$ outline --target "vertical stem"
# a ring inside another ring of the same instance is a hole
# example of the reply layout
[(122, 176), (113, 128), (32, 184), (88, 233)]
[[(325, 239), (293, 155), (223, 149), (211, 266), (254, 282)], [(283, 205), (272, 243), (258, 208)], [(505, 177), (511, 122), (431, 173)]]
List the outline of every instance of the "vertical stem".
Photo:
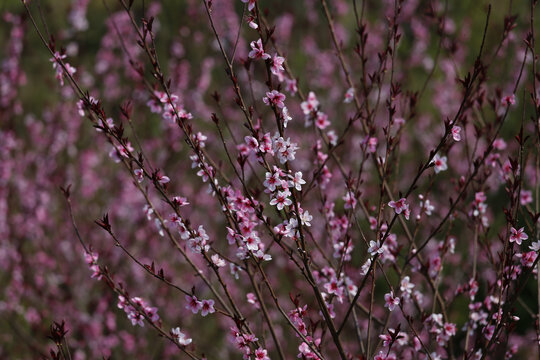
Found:
[(258, 286), (255, 282), (253, 275), (249, 268), (249, 264), (246, 263), (247, 271), (250, 275), (249, 277), (258, 300), (260, 305), (261, 310), (267, 323), (278, 352), (280, 359), (285, 360), (286, 358), (284, 354), (280, 343), (275, 331), (274, 325), (268, 313), (265, 303)]
[(375, 259), (373, 259), (374, 265), (373, 263), (372, 274), (372, 281), (371, 294), (369, 312), (368, 326), (367, 333), (367, 357), (369, 360), (371, 353), (371, 327), (373, 308), (374, 299), (375, 281), (375, 276), (376, 266)]

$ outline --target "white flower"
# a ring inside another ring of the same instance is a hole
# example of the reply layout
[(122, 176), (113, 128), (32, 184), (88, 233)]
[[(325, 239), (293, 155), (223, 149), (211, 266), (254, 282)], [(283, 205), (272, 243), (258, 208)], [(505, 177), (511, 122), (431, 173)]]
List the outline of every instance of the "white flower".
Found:
[(404, 296), (408, 298), (410, 295), (414, 286), (415, 285), (410, 282), (410, 278), (409, 276), (405, 276), (401, 281), (400, 286), (400, 290), (404, 295)]
[(441, 171), (447, 170), (448, 166), (447, 165), (447, 157), (445, 156), (440, 157), (438, 154), (436, 154), (433, 159), (431, 163), (434, 164), (435, 173), (439, 173)]
[(301, 191), (302, 189), (302, 185), (306, 183), (304, 179), (303, 181), (302, 175), (303, 176), (302, 172), (299, 171), (294, 174), (294, 176), (290, 175), (288, 176), (292, 179), (289, 182), (289, 186), (294, 187), (297, 191)]
[(355, 90), (354, 88), (349, 88), (345, 94), (344, 103), (350, 103), (352, 102), (354, 98)]
[(292, 118), (290, 115), (287, 107), (283, 107), (282, 111), (283, 119), (283, 124), (284, 128), (287, 128), (288, 122), (292, 120)]
[(290, 206), (293, 202), (287, 197), (291, 195), (290, 190), (286, 189), (284, 190), (286, 191), (278, 191), (278, 194), (270, 201), (270, 205), (275, 206), (276, 206), (278, 210), (282, 210), (285, 206)]
[(380, 242), (371, 240), (369, 244), (369, 246), (368, 251), (370, 255), (374, 256), (376, 253), (381, 254), (384, 252), (384, 248), (380, 246)]
[(309, 214), (309, 211), (306, 210), (300, 214), (300, 218), (302, 225), (309, 227), (311, 226), (311, 223), (310, 223), (313, 218), (314, 217)]
[(534, 251), (539, 251), (540, 249), (540, 241), (535, 241), (537, 242), (533, 242), (529, 247), (529, 249), (530, 249)]
[(221, 258), (218, 254), (215, 254), (211, 256), (211, 258), (212, 262), (218, 267), (222, 267), (226, 266), (226, 264), (225, 260)]
[(172, 329), (171, 332), (174, 338), (180, 345), (185, 346), (189, 345), (192, 341), (192, 339), (187, 337), (187, 335), (182, 332), (181, 331), (179, 327)]
[(361, 275), (365, 276), (368, 272), (372, 261), (370, 257), (362, 266), (360, 271)]

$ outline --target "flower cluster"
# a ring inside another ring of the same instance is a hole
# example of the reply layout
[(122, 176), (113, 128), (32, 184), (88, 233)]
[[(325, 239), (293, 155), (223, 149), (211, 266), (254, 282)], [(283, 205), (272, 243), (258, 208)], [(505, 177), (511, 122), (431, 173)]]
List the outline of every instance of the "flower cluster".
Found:
[(137, 325), (144, 327), (144, 320), (154, 323), (158, 322), (159, 316), (157, 313), (158, 308), (149, 306), (146, 301), (139, 297), (134, 297), (128, 300), (125, 296), (119, 295), (117, 307), (122, 310), (126, 313), (128, 318), (134, 326)]
[(190, 296), (186, 295), (185, 299), (187, 303), (186, 309), (190, 310), (193, 314), (197, 314), (200, 310), (202, 316), (204, 317), (215, 312), (214, 301), (210, 299), (204, 300), (199, 301), (196, 296)]

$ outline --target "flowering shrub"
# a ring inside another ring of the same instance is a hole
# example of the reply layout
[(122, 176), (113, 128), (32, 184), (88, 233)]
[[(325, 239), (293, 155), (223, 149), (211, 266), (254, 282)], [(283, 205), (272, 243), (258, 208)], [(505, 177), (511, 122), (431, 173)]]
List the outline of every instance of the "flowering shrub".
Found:
[(212, 0), (145, 2), (123, 0), (51, 2), (24, 0), (3, 14), (6, 38), (0, 71), (0, 264), (2, 268), (0, 311), (3, 318), (0, 353), (5, 358), (22, 357), (62, 359), (110, 358), (273, 359), (529, 359), (540, 355), (538, 257), (539, 250), (540, 94), (536, 38), (537, 1), (466, 5), (451, 1), (385, 0), (379, 3), (359, 0), (316, 1)]

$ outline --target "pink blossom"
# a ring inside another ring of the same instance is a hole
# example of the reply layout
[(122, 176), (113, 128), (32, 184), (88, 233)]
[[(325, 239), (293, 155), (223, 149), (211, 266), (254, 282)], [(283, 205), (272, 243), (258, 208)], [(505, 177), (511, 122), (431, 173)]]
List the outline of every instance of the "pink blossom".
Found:
[(402, 117), (396, 117), (394, 120), (394, 125), (395, 123), (398, 127), (404, 125), (405, 123), (405, 119)]
[[(104, 122), (101, 118), (99, 121), (101, 127), (107, 129), (107, 128), (111, 129), (115, 127), (114, 120), (111, 118), (107, 118)], [(96, 127), (96, 131), (99, 132), (103, 132), (102, 128)]]
[(270, 205), (276, 206), (278, 210), (282, 210), (285, 206), (290, 206), (293, 202), (288, 198), (291, 194), (289, 190), (287, 189), (284, 191), (278, 191), (278, 194), (270, 201)]
[(292, 120), (292, 118), (289, 113), (289, 111), (287, 107), (283, 107), (282, 109), (283, 123), (283, 127), (286, 128), (287, 128), (288, 122)]
[(255, 16), (251, 15), (249, 15), (246, 17), (246, 21), (247, 21), (250, 28), (254, 29), (258, 29), (259, 26), (255, 20), (256, 20)]
[(516, 100), (514, 94), (510, 94), (512, 95), (505, 95), (501, 100), (502, 105), (507, 107), (511, 105), (514, 105)]
[(278, 173), (276, 172), (273, 173), (267, 172), (265, 176), (266, 178), (263, 184), (268, 190), (272, 192), (276, 190), (276, 186), (280, 186), (281, 185), (281, 181)]
[(511, 234), (509, 240), (512, 244), (512, 242), (516, 242), (519, 246), (520, 245), (522, 244), (522, 240), (526, 240), (528, 239), (528, 235), (524, 232), (524, 227), (523, 227), (518, 230), (517, 230), (513, 227), (511, 227), (510, 232), (511, 230)]
[(215, 312), (214, 304), (214, 300), (208, 299), (210, 300), (202, 300), (201, 305), (201, 314), (203, 317), (207, 316), (207, 315)]
[(92, 271), (91, 278), (94, 278), (98, 280), (102, 280), (103, 274), (97, 262), (98, 258), (98, 254), (93, 252), (85, 252), (84, 254), (86, 263), (88, 264), (91, 271)]
[(256, 351), (255, 349), (255, 359), (258, 360), (270, 360), (270, 359), (267, 355), (267, 350), (259, 347)]
[(323, 130), (330, 125), (330, 121), (328, 119), (328, 115), (325, 114), (325, 113), (318, 111), (320, 112), (317, 112), (315, 123), (316, 127), (322, 130)]
[(297, 86), (297, 82), (296, 79), (286, 79), (286, 87), (287, 91), (292, 95), (295, 95), (298, 90)]
[(149, 306), (146, 301), (139, 297), (135, 297), (131, 298), (129, 303), (123, 296), (119, 296), (118, 307), (124, 310), (127, 315), (128, 319), (131, 321), (132, 325), (138, 325), (144, 328), (144, 320), (152, 322), (156, 322), (160, 319), (157, 313), (157, 308)]
[(428, 272), (430, 276), (430, 277), (434, 278), (438, 275), (442, 268), (442, 261), (439, 255), (434, 255), (429, 258)]
[(442, 171), (447, 170), (448, 166), (447, 165), (447, 158), (446, 156), (442, 156), (442, 157), (437, 154), (435, 154), (431, 163), (432, 164), (433, 164), (435, 171), (435, 173), (438, 173)]
[(187, 296), (187, 294), (185, 298), (187, 302), (186, 309), (187, 309), (193, 312), (191, 313), (197, 314), (202, 308), (202, 302), (201, 302), (194, 296)]
[(351, 103), (354, 99), (355, 92), (354, 88), (350, 88), (346, 91), (344, 99), (344, 103)]
[(377, 219), (375, 217), (371, 216), (368, 219), (370, 225), (370, 229), (373, 230), (375, 230), (377, 225)]
[(277, 76), (281, 76), (284, 69), (283, 64), (285, 60), (286, 59), (276, 54), (273, 57), (272, 63), (271, 70), (272, 73)]
[(317, 109), (319, 105), (319, 101), (318, 101), (316, 96), (313, 92), (309, 92), (307, 99), (307, 100), (301, 103), (301, 107), (305, 115), (309, 115), (309, 114)]
[(328, 138), (329, 143), (333, 146), (337, 146), (338, 136), (335, 131), (336, 130), (332, 130), (328, 132), (326, 134)]
[(532, 192), (529, 190), (521, 190), (520, 195), (520, 204), (523, 206), (525, 206), (531, 203), (532, 203), (533, 199), (532, 196)]
[(272, 57), (268, 54), (264, 52), (263, 44), (261, 39), (256, 40), (258, 41), (251, 41), (250, 45), (252, 49), (249, 53), (248, 56), (253, 59), (255, 60), (257, 59), (261, 59), (266, 60), (271, 58)]
[(489, 325), (485, 327), (484, 328), (483, 330), (484, 336), (487, 340), (491, 340), (492, 336), (493, 337), (495, 329), (495, 325)]
[(225, 260), (221, 258), (218, 254), (213, 254), (211, 257), (212, 262), (218, 267), (222, 267), (226, 266), (226, 264)]
[(156, 180), (162, 185), (164, 185), (170, 182), (170, 178), (166, 176), (161, 174), (158, 172), (156, 175)]
[(410, 282), (410, 277), (408, 276), (404, 276), (400, 283), (400, 290), (405, 298), (409, 298), (415, 285), (414, 284)]
[(53, 63), (53, 67), (56, 71), (56, 78), (59, 82), (62, 87), (64, 84), (64, 67), (66, 72), (70, 75), (75, 75), (76, 69), (68, 63), (63, 61), (67, 57), (65, 54), (61, 54), (56, 50), (53, 57), (49, 59)]
[(176, 206), (181, 207), (186, 206), (190, 204), (187, 199), (187, 198), (180, 196), (174, 196), (172, 199), (172, 201)]
[(505, 150), (507, 146), (506, 142), (502, 139), (501, 138), (497, 138), (493, 143), (494, 148), (498, 150)]
[(344, 208), (347, 209), (354, 209), (356, 205), (357, 201), (355, 196), (354, 195), (351, 191), (348, 191), (343, 197), (343, 199), (345, 202)]
[(383, 334), (378, 336), (382, 341), (383, 339), (383, 347), (388, 347), (392, 339), (391, 335), (389, 334)]
[(259, 143), (256, 138), (255, 138), (251, 136), (246, 136), (244, 139), (246, 144), (251, 151), (257, 152), (259, 147)]
[(456, 140), (457, 142), (461, 140), (461, 127), (454, 125), (451, 130), (452, 136), (455, 142)]
[(302, 172), (299, 171), (295, 173), (294, 176), (289, 174), (289, 178), (292, 180), (289, 180), (289, 186), (293, 187), (294, 188), (298, 191), (301, 191), (302, 189), (302, 185), (306, 184), (305, 180), (303, 180), (302, 176), (303, 176)]
[(260, 239), (257, 234), (256, 232), (251, 232), (245, 236), (243, 240), (248, 250), (255, 251), (259, 250)]
[(402, 198), (397, 201), (391, 201), (387, 204), (396, 211), (394, 212), (399, 215), (403, 212), (407, 220), (409, 219), (410, 211), (409, 206), (405, 198)]
[(384, 247), (381, 246), (379, 241), (377, 241), (371, 240), (369, 244), (368, 252), (370, 255), (375, 256), (375, 254), (382, 254), (384, 251)]
[(386, 307), (390, 310), (388, 311), (393, 311), (397, 305), (398, 306), (400, 303), (400, 299), (399, 297), (395, 297), (392, 291), (389, 293), (385, 294), (384, 298), (385, 300), (385, 307)]
[(534, 264), (538, 255), (537, 252), (538, 251), (530, 251), (520, 254), (518, 254), (521, 259), (521, 262), (522, 266), (527, 267), (532, 267)]
[(456, 334), (457, 330), (457, 328), (455, 324), (451, 323), (445, 323), (443, 327), (444, 332), (446, 336), (453, 336)]
[(260, 305), (255, 294), (251, 293), (247, 293), (246, 296), (246, 300), (247, 298), (248, 303), (252, 304), (256, 309), (259, 309), (260, 307)]
[(144, 179), (144, 171), (141, 169), (135, 169), (134, 172), (134, 174), (138, 182), (141, 183)]
[(284, 101), (286, 97), (285, 95), (281, 93), (276, 90), (272, 90), (272, 91), (266, 93), (266, 97), (263, 98), (263, 102), (267, 105), (272, 106), (276, 106), (280, 108), (282, 108), (286, 105), (284, 105)]
[(421, 199), (420, 203), (420, 207), (421, 209), (427, 216), (431, 216), (433, 211), (435, 208), (431, 203), (429, 199), (424, 199), (424, 196), (420, 194), (419, 197), (419, 199)]
[(253, 11), (254, 7), (255, 9), (256, 0), (240, 0), (244, 3), (247, 3), (248, 5), (248, 11)]
[(379, 353), (373, 357), (373, 360), (395, 360), (397, 359), (395, 354), (392, 352), (388, 353), (384, 351), (379, 351)]
[(375, 137), (370, 137), (367, 142), (367, 152), (370, 153), (375, 153), (378, 143), (378, 139)]

